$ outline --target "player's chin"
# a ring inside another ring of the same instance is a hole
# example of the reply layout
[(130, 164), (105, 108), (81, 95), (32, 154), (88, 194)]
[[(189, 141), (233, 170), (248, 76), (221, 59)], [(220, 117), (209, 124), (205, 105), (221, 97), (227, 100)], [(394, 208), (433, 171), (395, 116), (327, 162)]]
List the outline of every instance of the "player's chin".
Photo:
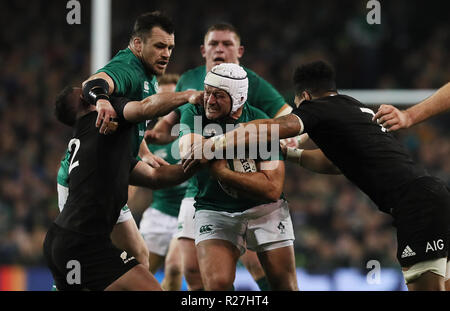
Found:
[(205, 114), (207, 118), (207, 119), (212, 120), (216, 120), (221, 118), (221, 112), (217, 110), (211, 111), (212, 110), (207, 110), (206, 109)]
[(155, 75), (160, 76), (164, 74), (165, 74), (165, 73), (167, 66), (165, 65), (155, 64), (157, 65), (152, 66), (153, 71)]

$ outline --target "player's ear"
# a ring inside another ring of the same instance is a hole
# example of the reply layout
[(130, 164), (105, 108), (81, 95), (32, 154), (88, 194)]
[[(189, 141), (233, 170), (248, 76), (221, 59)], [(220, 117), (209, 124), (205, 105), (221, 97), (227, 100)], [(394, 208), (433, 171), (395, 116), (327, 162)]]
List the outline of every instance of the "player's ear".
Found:
[(200, 46), (200, 51), (203, 58), (207, 57), (206, 56), (205, 54), (206, 54), (205, 50), (205, 46), (203, 45)]
[(134, 37), (133, 40), (133, 45), (135, 49), (138, 53), (141, 53), (143, 48), (143, 42), (141, 38), (139, 37)]
[(242, 57), (244, 53), (245, 49), (244, 50), (244, 46), (240, 45), (238, 49), (238, 59)]

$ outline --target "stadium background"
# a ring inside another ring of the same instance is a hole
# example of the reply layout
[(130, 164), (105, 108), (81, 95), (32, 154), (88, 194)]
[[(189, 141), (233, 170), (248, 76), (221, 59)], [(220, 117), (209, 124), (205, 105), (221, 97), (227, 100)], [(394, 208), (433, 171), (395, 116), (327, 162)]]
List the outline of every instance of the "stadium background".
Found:
[[(132, 1), (112, 0), (111, 56), (126, 46), (134, 19), (141, 13), (158, 9), (172, 17), (176, 26), (176, 46), (167, 71), (178, 74), (203, 63), (198, 47), (208, 26), (219, 21), (231, 22), (240, 30), (246, 53), (240, 62), (272, 83), (292, 105), (291, 80), (293, 69), (298, 63), (320, 58), (326, 59), (337, 68), (338, 89), (435, 89), (450, 81), (450, 65), (448, 61), (450, 42), (450, 27), (445, 2), (381, 1), (381, 25), (366, 24), (366, 1)], [(42, 255), (42, 242), (48, 227), (57, 214), (56, 172), (70, 135), (70, 129), (58, 123), (53, 116), (53, 98), (67, 84), (78, 85), (90, 74), (90, 20), (91, 1), (81, 1), (81, 25), (66, 24), (66, 1), (18, 1), (2, 1), (0, 14), (0, 290), (48, 290), (51, 280)], [(335, 290), (405, 290), (395, 257), (396, 243), (390, 217), (379, 212), (368, 198), (342, 177), (314, 174), (289, 164), (284, 191), (289, 201), (296, 234), (295, 247), (300, 289)], [(450, 183), (450, 117), (448, 113), (394, 134), (407, 145), (413, 156), (433, 174)], [(366, 282), (368, 260), (379, 260), (382, 269), (381, 284), (371, 285)], [(236, 289), (252, 289), (254, 285), (246, 270), (238, 273)], [(143, 211), (136, 211), (134, 215), (138, 222)]]

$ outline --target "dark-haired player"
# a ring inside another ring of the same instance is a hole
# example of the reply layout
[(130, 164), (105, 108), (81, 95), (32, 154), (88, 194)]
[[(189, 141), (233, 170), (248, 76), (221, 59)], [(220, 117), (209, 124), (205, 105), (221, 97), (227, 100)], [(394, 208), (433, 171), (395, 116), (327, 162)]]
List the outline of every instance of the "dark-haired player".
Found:
[[(98, 79), (99, 88), (85, 88), (84, 97), (80, 88), (67, 87), (57, 99), (55, 112), (59, 121), (74, 128), (74, 135), (69, 144), (70, 155), (69, 176), (69, 194), (63, 209), (48, 232), (44, 244), (44, 254), (55, 281), (58, 290), (159, 290), (160, 286), (151, 273), (132, 256), (112, 245), (110, 236), (121, 210), (127, 199), (128, 183), (153, 188), (160, 188), (183, 182), (175, 177), (182, 176), (181, 165), (164, 166), (155, 169), (135, 158), (131, 152), (133, 123), (140, 122), (149, 118), (166, 114), (175, 107), (156, 101), (151, 96), (139, 102), (115, 97), (110, 99), (118, 117), (114, 133), (110, 135), (99, 134), (95, 124), (98, 115), (94, 100), (90, 102), (88, 92), (97, 98), (108, 97), (98, 91), (103, 80)], [(178, 104), (194, 100), (191, 96), (199, 92), (188, 91), (178, 94)], [(77, 273), (67, 269), (75, 263), (79, 266), (78, 277), (70, 278), (68, 272)], [(158, 93), (159, 97), (168, 96)]]
[[(118, 52), (111, 61), (83, 83), (91, 89), (95, 88), (99, 89), (98, 85), (92, 83), (93, 80), (101, 79), (106, 81), (108, 88), (105, 95), (123, 96), (130, 99), (139, 101), (149, 96), (156, 94), (157, 88), (157, 77), (164, 73), (174, 46), (174, 27), (172, 21), (166, 16), (158, 12), (143, 13), (136, 20), (130, 38), (129, 44), (127, 48)], [(125, 205), (118, 220), (112, 237), (115, 244), (125, 248), (143, 263), (148, 261), (148, 250), (138, 231), (136, 224), (127, 205)], [(141, 144), (145, 129), (145, 120), (134, 126), (132, 150), (135, 156), (140, 155), (141, 159), (154, 167), (169, 164), (152, 154), (145, 143)], [(68, 150), (62, 160), (58, 175), (58, 197), (60, 209), (64, 206), (68, 193), (70, 150)], [(115, 110), (111, 106), (107, 98), (100, 98), (96, 103), (98, 114), (97, 124), (100, 128), (101, 133), (107, 132), (110, 119), (116, 116)]]
[[(443, 181), (429, 175), (426, 171), (415, 164), (404, 147), (389, 133), (381, 126), (372, 121), (373, 111), (352, 97), (338, 94), (336, 90), (334, 71), (328, 64), (318, 61), (301, 66), (296, 69), (294, 77), (296, 109), (290, 114), (276, 119), (251, 121), (213, 142), (215, 149), (230, 148), (240, 145), (270, 140), (272, 131), (277, 131), (280, 138), (290, 137), (306, 132), (323, 152), (340, 170), (344, 175), (370, 197), (378, 206), (380, 210), (393, 216), (397, 234), (398, 248), (397, 255), (409, 290), (445, 290), (445, 281), (449, 274), (447, 267), (450, 226), (450, 195)], [(199, 159), (186, 161), (184, 164), (186, 171), (197, 164)], [(243, 131), (252, 131), (245, 127), (250, 124), (257, 129), (249, 135), (242, 135)], [(197, 145), (192, 149), (202, 148), (205, 143), (211, 143), (206, 140)], [(300, 164), (302, 155), (301, 149), (297, 154)], [(233, 140), (236, 133), (238, 138)]]

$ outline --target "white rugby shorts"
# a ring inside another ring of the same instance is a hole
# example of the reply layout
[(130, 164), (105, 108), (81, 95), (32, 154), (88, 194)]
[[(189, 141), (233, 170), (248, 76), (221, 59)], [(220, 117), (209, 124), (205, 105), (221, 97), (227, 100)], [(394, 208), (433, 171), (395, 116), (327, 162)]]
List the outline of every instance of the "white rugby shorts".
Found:
[(195, 244), (211, 239), (220, 239), (229, 241), (239, 249), (241, 256), (248, 249), (258, 252), (266, 251), (292, 245), (295, 237), (287, 202), (281, 199), (276, 202), (257, 206), (249, 209), (243, 212), (230, 213), (226, 212), (206, 210), (200, 210), (196, 211), (194, 220), (195, 226)]
[(177, 232), (177, 217), (166, 214), (156, 209), (149, 207), (144, 212), (139, 226), (139, 230), (145, 241), (150, 252), (154, 253), (161, 256), (166, 256), (168, 251), (170, 242)]
[(177, 238), (186, 238), (194, 240), (195, 238), (194, 218), (195, 212), (195, 208), (194, 206), (195, 200), (192, 196), (191, 198), (185, 198), (182, 200), (178, 217), (178, 231), (176, 235)]

